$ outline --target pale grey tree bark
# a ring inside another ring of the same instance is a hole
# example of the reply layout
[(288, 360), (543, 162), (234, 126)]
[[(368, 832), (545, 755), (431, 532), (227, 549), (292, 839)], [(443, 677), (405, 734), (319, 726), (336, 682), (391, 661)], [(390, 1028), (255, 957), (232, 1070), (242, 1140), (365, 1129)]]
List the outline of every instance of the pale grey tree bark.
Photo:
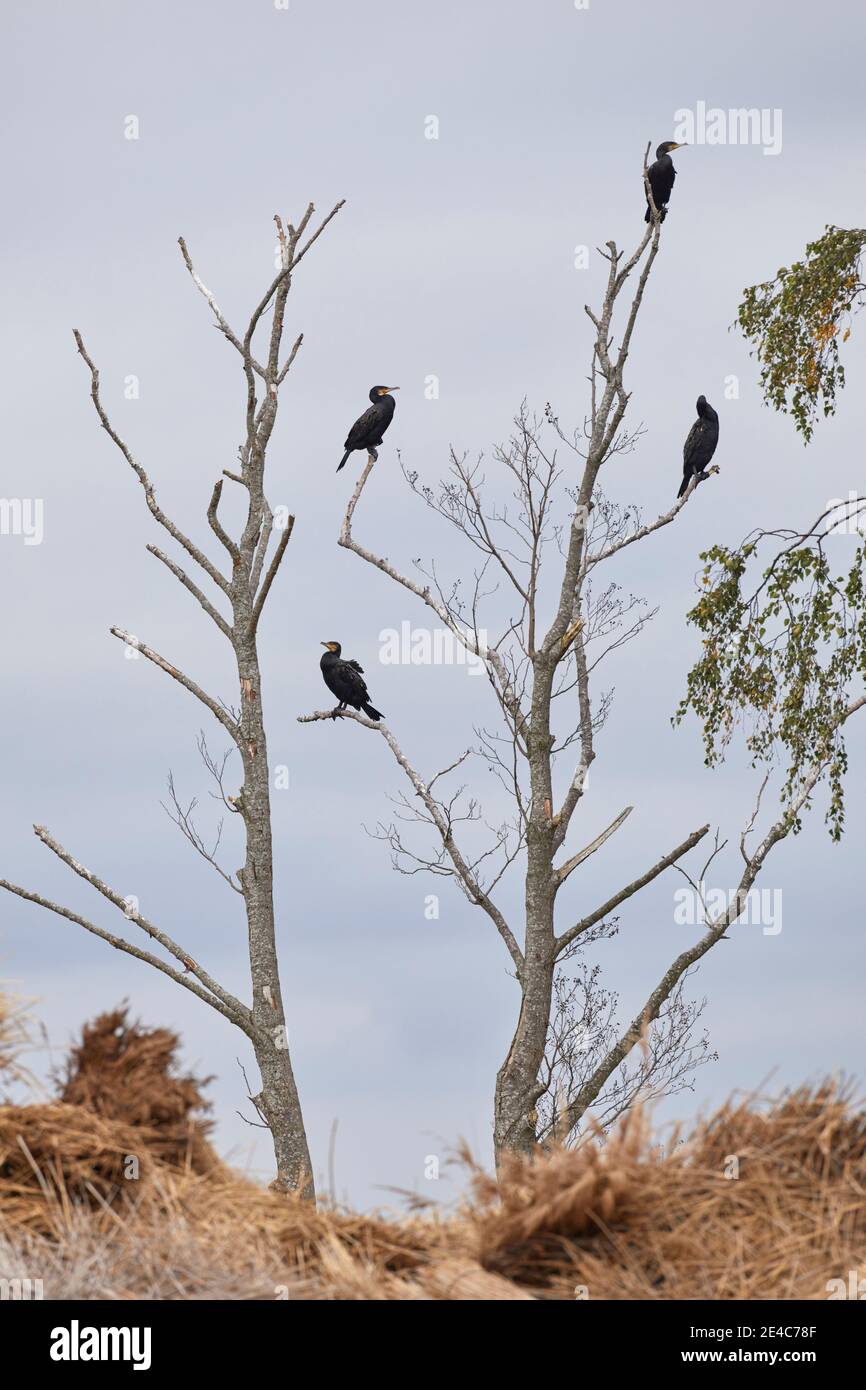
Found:
[[(172, 662), (118, 626), (111, 633), (171, 677), (200, 702), (230, 739), (242, 766), (242, 783), (236, 797), (224, 790), (225, 761), (212, 759), (203, 734), (199, 748), (227, 812), (240, 817), (245, 831), (245, 860), (234, 876), (221, 867), (197, 831), (189, 807), (183, 812), (170, 779), (173, 816), (186, 836), (245, 903), (251, 992), (249, 1005), (234, 997), (183, 947), (71, 855), (43, 826), (33, 827), (40, 840), (150, 938), (151, 949), (142, 949), (61, 905), (3, 879), (0, 887), (85, 928), (117, 949), (147, 963), (207, 1003), (249, 1037), (260, 1073), (261, 1089), (251, 1099), (263, 1125), (271, 1132), (276, 1164), (275, 1189), (314, 1195), (312, 1166), (290, 1054), (276, 948), (269, 768), (257, 634), (264, 606), (292, 535), (293, 516), (278, 533), (265, 491), (266, 458), (277, 418), (280, 391), (301, 346), (302, 334), (283, 358), (282, 348), (287, 300), (297, 267), (340, 208), (341, 202), (311, 231), (314, 207), (310, 204), (296, 227), (276, 217), (280, 266), (252, 314), (242, 338), (233, 331), (195, 269), (183, 238), (179, 243), (188, 272), (210, 306), (220, 331), (240, 356), (245, 385), (245, 422), (237, 472), (227, 470), (214, 484), (206, 519), (224, 554), (223, 566), (215, 564), (160, 508), (152, 481), (112, 424), (101, 399), (99, 373), (76, 329), (75, 342), (91, 376), (91, 395), (100, 423), (137, 477), (151, 515), (215, 587), (213, 600), (200, 586), (201, 582), (153, 544), (147, 547), (198, 603), (233, 649), (239, 687), (236, 707), (211, 695)], [(243, 490), (247, 516), (240, 535), (231, 537), (218, 516), (225, 477)], [(261, 361), (253, 342), (267, 312), (272, 313)]]

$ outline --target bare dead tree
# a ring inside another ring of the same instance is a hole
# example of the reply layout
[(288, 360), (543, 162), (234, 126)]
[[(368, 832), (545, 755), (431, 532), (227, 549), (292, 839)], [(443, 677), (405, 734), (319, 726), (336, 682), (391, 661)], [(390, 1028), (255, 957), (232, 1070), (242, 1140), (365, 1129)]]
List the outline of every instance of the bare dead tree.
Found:
[[(754, 851), (744, 848), (758, 810), (741, 838), (744, 866), (729, 907), (706, 923), (702, 937), (669, 964), (630, 1023), (616, 1024), (615, 996), (603, 990), (596, 971), (584, 964), (567, 981), (562, 967), (617, 926), (616, 911), (693, 850), (709, 832), (709, 824), (682, 830), (680, 841), (588, 913), (558, 929), (555, 918), (561, 892), (589, 857), (599, 852), (631, 814), (631, 805), (570, 853), (565, 845), (596, 757), (596, 735), (606, 716), (611, 693), (595, 690), (597, 667), (610, 652), (638, 636), (653, 614), (599, 576), (619, 553), (673, 523), (694, 494), (695, 482), (669, 510), (651, 522), (606, 500), (599, 486), (601, 470), (633, 447), (640, 431), (626, 428), (626, 366), (646, 286), (659, 250), (661, 223), (656, 211), (636, 251), (626, 257), (611, 240), (601, 252), (609, 268), (601, 309), (585, 308), (594, 330), (589, 376), (589, 407), (582, 431), (568, 437), (549, 406), (541, 422), (521, 407), (511, 439), (494, 453), (498, 476), (511, 488), (507, 502), (491, 501), (483, 464), (452, 453), (449, 477), (438, 489), (420, 485), (416, 473), (405, 472), (411, 490), (469, 543), (478, 560), (471, 585), (441, 580), (434, 563), (411, 576), (354, 538), (356, 511), (374, 467), (369, 458), (349, 501), (338, 543), (423, 603), (456, 643), (484, 666), (497, 709), (498, 727), (480, 731), (475, 753), (496, 773), (514, 808), (483, 851), (468, 850), (483, 822), (479, 799), (460, 786), (455, 796), (441, 789), (444, 779), (465, 767), (467, 752), (429, 780), (417, 771), (391, 729), (348, 710), (343, 715), (383, 739), (412, 788), (394, 825), (378, 827), (399, 870), (450, 876), (491, 921), (508, 952), (520, 995), (514, 1038), (496, 1077), (493, 1124), (494, 1150), (528, 1151), (550, 1136), (573, 1136), (589, 1108), (608, 1120), (644, 1095), (676, 1090), (707, 1056), (707, 1044), (692, 1032), (702, 1006), (688, 1003), (682, 989), (687, 975), (741, 915), (752, 885), (772, 848), (798, 825), (798, 815), (827, 766), (826, 748), (820, 746)], [(494, 892), (503, 874), (519, 859), (523, 876), (524, 908), (520, 924), (507, 921)], [(498, 583), (511, 600), (493, 641), (479, 619)], [(420, 824), (435, 839), (435, 851), (408, 843), (406, 824)], [(557, 450), (566, 445), (577, 467), (560, 468)], [(330, 720), (331, 710), (299, 716), (302, 723)], [(567, 752), (567, 775), (554, 768)], [(552, 430), (554, 448), (543, 441)]]
[[(280, 266), (252, 313), (242, 338), (231, 329), (213, 295), (198, 275), (183, 238), (178, 241), (187, 270), (210, 307), (220, 331), (239, 355), (245, 382), (245, 429), (239, 452), (239, 472), (224, 470), (224, 475), (245, 491), (246, 520), (239, 536), (231, 537), (218, 517), (224, 478), (216, 480), (205, 515), (226, 559), (222, 567), (211, 560), (160, 507), (152, 481), (111, 422), (101, 399), (99, 374), (77, 329), (74, 340), (90, 374), (92, 399), (100, 423), (138, 479), (150, 514), (217, 590), (214, 603), (200, 582), (154, 544), (146, 547), (196, 601), (232, 648), (237, 668), (239, 701), (236, 708), (213, 696), (169, 660), (118, 626), (110, 632), (168, 675), (203, 705), (227, 736), (244, 769), (239, 794), (229, 798), (224, 789), (225, 760), (213, 759), (202, 734), (199, 747), (206, 769), (215, 779), (225, 810), (240, 817), (245, 830), (246, 860), (234, 876), (223, 870), (215, 859), (218, 842), (209, 849), (191, 819), (195, 802), (183, 809), (170, 777), (171, 815), (192, 845), (244, 901), (249, 948), (251, 1004), (236, 999), (183, 947), (72, 855), (42, 826), (33, 827), (39, 840), (151, 939), (145, 950), (59, 904), (3, 879), (0, 887), (86, 929), (120, 951), (145, 962), (197, 996), (243, 1031), (252, 1044), (261, 1078), (261, 1091), (250, 1099), (272, 1134), (277, 1171), (273, 1186), (278, 1190), (300, 1189), (311, 1199), (314, 1195), (312, 1167), (290, 1055), (276, 948), (268, 761), (257, 637), (263, 609), (292, 535), (293, 516), (275, 538), (274, 514), (265, 495), (266, 457), (277, 419), (280, 390), (303, 342), (300, 334), (284, 357), (282, 351), (287, 300), (296, 269), (343, 204), (339, 202), (313, 231), (314, 206), (310, 203), (296, 227), (276, 217)], [(267, 311), (271, 312), (264, 353), (259, 358), (254, 340)], [(221, 599), (232, 612), (228, 618), (217, 605)]]

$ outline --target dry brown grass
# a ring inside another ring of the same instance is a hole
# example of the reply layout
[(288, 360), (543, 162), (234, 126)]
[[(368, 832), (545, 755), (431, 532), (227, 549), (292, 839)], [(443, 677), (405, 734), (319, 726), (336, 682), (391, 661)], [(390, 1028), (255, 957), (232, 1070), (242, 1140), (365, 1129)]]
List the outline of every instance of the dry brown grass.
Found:
[(58, 1080), (58, 1099), (65, 1104), (82, 1107), (103, 1119), (145, 1130), (149, 1155), (172, 1166), (191, 1167), (194, 1172), (206, 1172), (216, 1164), (216, 1156), (207, 1140), (214, 1124), (204, 1117), (211, 1107), (201, 1092), (212, 1078), (200, 1079), (182, 1072), (179, 1064), (180, 1036), (165, 1028), (148, 1028), (129, 1019), (126, 1005), (102, 1014), (83, 1026), (81, 1040), (71, 1047)]
[[(216, 1162), (204, 1175), (151, 1158), (137, 1183), (124, 1182), (117, 1164), (133, 1142), (141, 1152), (143, 1131), (64, 1104), (0, 1109), (0, 1214), (7, 1245), (0, 1244), (0, 1274), (43, 1278), (48, 1298), (185, 1298), (363, 1300), (427, 1300), (572, 1299), (584, 1289), (592, 1299), (694, 1299), (827, 1298), (827, 1280), (866, 1273), (866, 1118), (847, 1095), (829, 1086), (761, 1105), (754, 1101), (727, 1106), (662, 1152), (652, 1138), (646, 1117), (634, 1112), (607, 1141), (590, 1136), (575, 1150), (559, 1149), (528, 1162), (515, 1157), (504, 1164), (499, 1182), (472, 1165), (470, 1193), (457, 1211), (396, 1219), (320, 1209), (264, 1190)], [(19, 1134), (37, 1165), (39, 1176), (16, 1138)]]
[[(676, 1132), (661, 1150), (645, 1113), (633, 1111), (610, 1136), (588, 1135), (576, 1149), (558, 1148), (532, 1159), (507, 1158), (497, 1180), (461, 1154), (471, 1179), (466, 1197), (455, 1210), (409, 1215), (399, 1220), (321, 1208), (265, 1190), (221, 1164), (209, 1143), (201, 1081), (179, 1072), (175, 1034), (134, 1025), (120, 1008), (86, 1026), (58, 1081), (58, 1098), (50, 1103), (0, 1106), (0, 1278), (42, 1278), (47, 1299), (264, 1299), (369, 1300), (694, 1299), (827, 1298), (827, 1280), (866, 1276), (866, 1113), (845, 1089), (829, 1084), (762, 1103), (755, 1098), (725, 1106), (684, 1138)], [(0, 997), (0, 1069), (12, 1073), (27, 1037), (21, 1012)], [(139, 1160), (131, 1179), (129, 1155)]]
[(0, 980), (0, 1100), (13, 1084), (22, 1084), (31, 1089), (33, 1085), (33, 1077), (22, 1059), (32, 1046), (28, 1018), (30, 1001), (14, 996)]
[(479, 1262), (526, 1286), (541, 1284), (547, 1296), (567, 1296), (580, 1284), (596, 1299), (697, 1299), (825, 1298), (827, 1281), (866, 1264), (866, 1116), (852, 1107), (850, 1095), (828, 1084), (815, 1091), (804, 1089), (765, 1106), (751, 1100), (725, 1106), (684, 1140), (675, 1133), (664, 1152), (653, 1146), (646, 1117), (634, 1111), (604, 1146), (591, 1139), (575, 1152), (561, 1150), (532, 1165), (513, 1159), (502, 1169), (499, 1199), (491, 1179), (477, 1176), (475, 1186), (482, 1205), (470, 1218), (479, 1234)]

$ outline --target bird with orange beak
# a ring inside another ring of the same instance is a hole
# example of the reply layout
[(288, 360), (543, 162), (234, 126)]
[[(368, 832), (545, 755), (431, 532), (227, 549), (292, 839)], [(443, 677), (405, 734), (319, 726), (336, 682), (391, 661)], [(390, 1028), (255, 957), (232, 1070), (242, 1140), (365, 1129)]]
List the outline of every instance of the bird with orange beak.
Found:
[(320, 643), (327, 649), (320, 660), (320, 667), (325, 684), (338, 699), (338, 704), (330, 715), (335, 721), (348, 706), (367, 715), (373, 721), (380, 721), (384, 716), (369, 702), (369, 693), (363, 677), (363, 669), (355, 659), (344, 660), (341, 656), (341, 644), (335, 640)]
[(382, 437), (390, 424), (394, 414), (395, 402), (391, 393), (400, 388), (378, 385), (370, 389), (369, 398), (373, 404), (355, 422), (349, 432), (344, 445), (345, 452), (337, 470), (342, 470), (352, 451), (366, 451), (374, 461), (378, 458), (377, 449), (382, 443)]
[[(661, 143), (656, 152), (656, 159), (647, 172), (647, 176), (652, 194), (653, 201), (658, 212), (660, 221), (664, 221), (677, 172), (670, 157), (671, 152), (688, 146), (672, 141)], [(648, 223), (653, 220), (650, 199), (644, 186), (647, 205), (644, 219)]]

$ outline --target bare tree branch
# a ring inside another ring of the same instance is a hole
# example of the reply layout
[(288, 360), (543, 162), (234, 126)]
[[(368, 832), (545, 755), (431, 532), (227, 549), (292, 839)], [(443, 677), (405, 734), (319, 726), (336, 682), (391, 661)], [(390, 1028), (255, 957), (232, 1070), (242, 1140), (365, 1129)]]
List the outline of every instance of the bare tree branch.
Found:
[[(186, 245), (184, 238), (180, 237), (178, 241), (186, 266), (196, 286), (210, 305), (220, 329), (227, 339), (241, 356), (245, 356), (244, 347), (230, 328), (221, 311), (212, 293), (204, 284), (196, 272)], [(265, 378), (265, 370), (250, 356), (250, 360), (253, 370), (260, 376)]]
[(356, 506), (375, 462), (370, 456), (360, 476), (346, 510), (339, 540), (341, 546), (350, 550), (417, 596), (437, 615), (444, 625), (470, 654), (480, 657), (488, 668), (492, 682), (498, 688), (518, 730), (522, 729), (525, 723), (525, 716), (501, 655), (496, 649), (485, 646), (476, 633), (467, 632), (455, 620), (445, 604), (433, 596), (429, 586), (422, 586), (402, 575), (385, 559), (375, 555), (355, 541), (352, 534), (352, 523)]
[(227, 534), (218, 518), (217, 511), (222, 491), (222, 479), (218, 479), (214, 486), (211, 500), (208, 507), (207, 518), (212, 530), (223, 545), (233, 561), (233, 565), (239, 563), (240, 555), (238, 547)]
[(148, 544), (146, 550), (161, 562), (197, 600), (203, 609), (227, 638), (231, 640), (232, 630), (230, 625), (196, 585), (179, 566), (154, 545)]
[[(345, 200), (340, 200), (325, 217), (320, 225), (307, 241), (294, 258), (292, 264), (292, 269), (296, 268), (300, 262), (326, 228), (330, 222), (339, 212), (345, 204)], [(313, 205), (310, 204), (307, 216), (298, 229), (301, 234), (305, 229), (310, 216), (314, 210)]]
[[(106, 931), (69, 909), (4, 879), (0, 879), (0, 887), (24, 900), (31, 902), (78, 925), (122, 952), (147, 963), (194, 994), (249, 1035), (252, 1027), (246, 1017), (237, 1014), (217, 996), (186, 973), (178, 971), (157, 957)], [(186, 969), (192, 969), (194, 963), (188, 957), (180, 956)]]
[(141, 483), (149, 510), (157, 521), (187, 552), (224, 592), (229, 593), (229, 582), (204, 554), (165, 514), (156, 502), (154, 488), (142, 466), (136, 461), (128, 447), (113, 428), (101, 402), (99, 390), (99, 373), (87, 352), (79, 330), (73, 330), (78, 350), (91, 373), (91, 397), (102, 426), (123, 455)]
[(283, 530), (253, 608), (252, 619), (252, 629), (256, 628), (270, 589), (291, 538), (295, 520), (294, 516), (290, 516)]
[[(339, 717), (351, 719), (363, 727), (379, 734), (386, 742), (399, 765), (412, 784), (416, 794), (422, 801), (442, 840), (443, 846), (454, 867), (454, 875), (469, 900), (483, 909), (492, 920), (510, 954), (519, 978), (524, 966), (523, 955), (505, 919), (482, 888), (456, 843), (452, 831), (439, 803), (432, 795), (429, 788), (408, 761), (390, 730), (380, 723), (372, 721), (351, 710), (339, 711)], [(333, 720), (337, 711), (317, 711), (297, 718), (299, 723), (309, 723)]]
[(697, 486), (697, 477), (693, 476), (683, 496), (677, 500), (671, 509), (657, 518), (654, 522), (639, 527), (630, 535), (606, 547), (597, 553), (589, 555), (587, 559), (587, 569), (607, 559), (632, 544), (639, 541), (672, 522), (690, 499)]
[(573, 871), (600, 848), (622, 825), (631, 813), (634, 808), (630, 806), (624, 809), (617, 818), (588, 845), (561, 865), (556, 872), (558, 883), (561, 886)]
[(560, 935), (556, 942), (556, 955), (560, 955), (570, 943), (596, 923), (609, 916), (622, 903), (646, 886), (698, 843), (708, 832), (710, 828), (708, 824), (695, 831), (685, 840), (644, 874), (620, 890), (597, 909)]
[(237, 725), (226, 713), (222, 706), (186, 675), (133, 635), (113, 625), (109, 632), (130, 647), (139, 652), (174, 679), (199, 700), (223, 726), (239, 746), (241, 746), (241, 733)]
[(127, 900), (109, 886), (77, 860), (52, 837), (45, 826), (33, 826), (35, 835), (64, 863), (122, 912), (127, 919), (138, 925), (195, 975), (202, 985), (234, 1014), (249, 1021), (250, 1015), (249, 1010), (219, 984), (200, 966), (192, 960), (188, 952), (177, 944), (169, 935), (156, 927), (137, 911), (132, 909)]
[(192, 818), (192, 814), (198, 803), (194, 797), (185, 809), (180, 802), (176, 792), (173, 775), (169, 771), (168, 784), (171, 807), (163, 806), (169, 817), (196, 851), (239, 896), (243, 896), (243, 892), (231, 875), (226, 873), (215, 857), (221, 841), (223, 821), (219, 823), (213, 847), (209, 850)]

